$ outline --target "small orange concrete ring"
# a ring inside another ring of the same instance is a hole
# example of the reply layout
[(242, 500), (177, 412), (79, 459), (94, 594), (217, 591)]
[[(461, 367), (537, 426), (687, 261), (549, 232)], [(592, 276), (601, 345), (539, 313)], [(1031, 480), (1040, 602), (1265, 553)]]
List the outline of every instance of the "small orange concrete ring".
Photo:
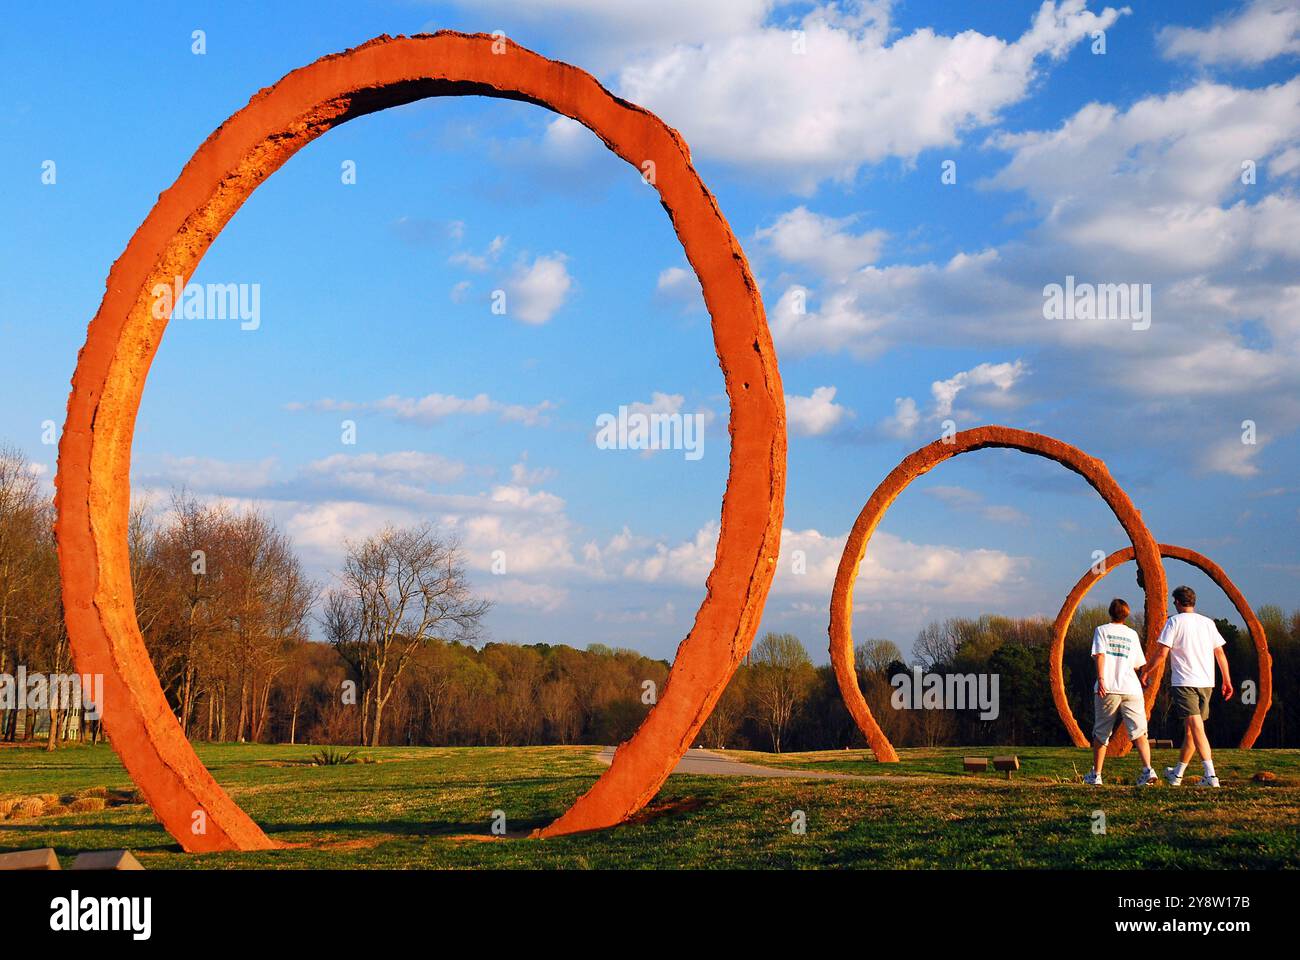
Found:
[[(986, 448), (1008, 448), (1054, 460), (1081, 476), (1104, 498), (1131, 539), (1146, 585), (1147, 650), (1151, 649), (1164, 623), (1165, 576), (1157, 545), (1135, 506), (1109, 473), (1104, 463), (1061, 441), (1039, 434), (1001, 426), (986, 426), (962, 432), (934, 442), (908, 456), (878, 485), (852, 527), (836, 576), (830, 607), (830, 654), (843, 699), (879, 762), (896, 762), (899, 757), (872, 714), (861, 691), (856, 673), (852, 626), (853, 588), (870, 539), (889, 507), (911, 482), (941, 463), (963, 453)], [(1149, 716), (1159, 676), (1147, 694), (1146, 707)]]
[[(1265, 630), (1242, 593), (1219, 566), (1198, 552), (1174, 545), (1158, 544), (1162, 557), (1183, 561), (1201, 570), (1226, 594), (1247, 626), (1256, 649), (1259, 668), (1259, 683), (1258, 696), (1250, 722), (1239, 743), (1241, 749), (1250, 749), (1259, 735), (1272, 698), (1272, 663)], [(1126, 547), (1105, 558), (1100, 574), (1092, 567), (1074, 586), (1058, 614), (1054, 624), (1050, 652), (1052, 694), (1059, 715), (1075, 745), (1081, 747), (1089, 747), (1089, 740), (1077, 723), (1066, 696), (1062, 670), (1065, 640), (1071, 622), (1080, 604), (1094, 585), (1116, 567), (1134, 559), (1133, 547)]]
[(753, 640), (775, 569), (782, 522), (786, 459), (784, 394), (761, 301), (743, 250), (693, 167), (686, 142), (654, 115), (611, 94), (587, 73), (489, 35), (442, 34), (380, 38), (294, 71), (256, 95), (207, 139), (151, 211), (109, 273), (107, 290), (77, 363), (59, 455), (56, 526), (66, 621), (79, 671), (104, 676), (104, 723), (119, 756), (160, 820), (186, 851), (267, 849), (275, 845), (214, 780), (183, 735), (151, 665), (135, 615), (127, 549), (131, 444), (140, 397), (167, 321), (152, 316), (154, 286), (187, 281), (211, 243), (256, 187), (306, 144), (349, 119), (428, 97), (477, 95), (532, 102), (585, 124), (616, 154), (639, 169), (658, 193), (703, 289), (730, 405), (730, 462), (715, 563), (691, 631), (681, 644), (657, 704), (594, 786), (542, 834), (551, 835), (616, 825), (651, 799), (695, 737)]

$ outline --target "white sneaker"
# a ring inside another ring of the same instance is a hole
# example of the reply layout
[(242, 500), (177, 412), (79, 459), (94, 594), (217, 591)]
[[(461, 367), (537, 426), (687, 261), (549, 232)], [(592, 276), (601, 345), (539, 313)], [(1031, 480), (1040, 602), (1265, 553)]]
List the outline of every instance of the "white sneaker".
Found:
[(1183, 777), (1176, 772), (1176, 767), (1165, 767), (1165, 778), (1171, 786), (1181, 786)]
[(1193, 785), (1199, 787), (1206, 787), (1219, 788), (1220, 786), (1219, 778), (1217, 776), (1209, 777), (1203, 776), (1193, 783)]
[(1155, 785), (1159, 778), (1153, 769), (1147, 767), (1139, 775), (1136, 781), (1136, 786), (1142, 786)]
[(1102, 777), (1095, 771), (1091, 771), (1083, 777), (1083, 784), (1099, 786), (1103, 784)]

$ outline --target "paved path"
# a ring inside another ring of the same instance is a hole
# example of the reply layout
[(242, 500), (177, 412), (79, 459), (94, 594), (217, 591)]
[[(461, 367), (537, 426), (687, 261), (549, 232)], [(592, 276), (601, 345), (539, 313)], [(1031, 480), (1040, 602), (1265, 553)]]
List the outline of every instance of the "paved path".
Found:
[[(781, 778), (868, 780), (897, 779), (884, 776), (867, 776), (819, 771), (806, 771), (795, 769), (769, 767), (737, 761), (715, 752), (703, 749), (689, 749), (673, 770), (673, 774), (692, 774)], [(611, 763), (615, 751), (614, 747), (605, 747), (596, 756), (605, 765)]]

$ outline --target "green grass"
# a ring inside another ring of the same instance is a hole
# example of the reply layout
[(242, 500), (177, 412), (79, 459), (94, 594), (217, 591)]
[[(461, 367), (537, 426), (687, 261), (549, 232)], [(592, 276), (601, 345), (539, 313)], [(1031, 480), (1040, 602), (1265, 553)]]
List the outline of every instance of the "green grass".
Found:
[[(962, 775), (959, 757), (1013, 751), (964, 749), (903, 750), (903, 763), (881, 766), (860, 750), (784, 755), (731, 752), (746, 761), (889, 778), (860, 781), (673, 776), (639, 820), (614, 830), (539, 842), (518, 837), (560, 814), (603, 770), (590, 747), (362, 749), (357, 755), (377, 762), (312, 767), (305, 764), (320, 748), (253, 745), (200, 745), (197, 751), (216, 777), (284, 849), (246, 854), (184, 855), (141, 803), (99, 812), (0, 822), (0, 852), (52, 845), (62, 857), (93, 849), (130, 848), (147, 868), (814, 868), (844, 866), (862, 868), (1268, 868), (1300, 866), (1300, 751), (1217, 751), (1215, 760), (1224, 787), (1217, 791), (1121, 786), (1084, 788), (1076, 778), (1090, 766), (1087, 751), (1064, 748), (1018, 748), (1023, 768), (1010, 783), (996, 774)], [(74, 792), (85, 787), (131, 788), (131, 783), (109, 747), (71, 747), (49, 755), (38, 749), (0, 749), (0, 796)], [(495, 809), (506, 811), (511, 838), (490, 838), (489, 823)], [(1136, 756), (1110, 762), (1108, 774), (1130, 780), (1137, 768)], [(807, 834), (793, 834), (789, 820), (796, 809), (807, 813)], [(1092, 814), (1099, 809), (1106, 815), (1107, 833), (1094, 835)], [(1250, 779), (1260, 769), (1280, 777), (1269, 786)], [(1157, 755), (1157, 767), (1173, 760), (1166, 750)]]

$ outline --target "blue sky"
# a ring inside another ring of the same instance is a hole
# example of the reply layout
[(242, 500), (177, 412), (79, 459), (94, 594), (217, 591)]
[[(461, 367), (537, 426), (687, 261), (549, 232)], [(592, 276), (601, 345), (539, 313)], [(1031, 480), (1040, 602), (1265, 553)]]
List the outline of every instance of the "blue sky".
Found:
[[(822, 662), (830, 586), (848, 528), (874, 487), (903, 456), (937, 436), (947, 418), (963, 428), (996, 422), (1049, 433), (1106, 461), (1161, 540), (1200, 549), (1222, 564), (1254, 604), (1298, 605), (1300, 302), (1295, 238), (1300, 232), (1300, 10), (1295, 2), (1129, 4), (778, 3), (750, 0), (713, 4), (482, 0), (476, 3), (45, 5), (7, 10), (0, 33), (5, 110), (0, 126), (0, 440), (20, 446), (52, 480), (56, 448), (42, 444), (42, 424), (62, 422), (70, 375), (111, 262), (198, 145), (254, 93), (296, 67), (383, 33), (504, 30), (515, 42), (579, 65), (682, 132), (760, 280), (789, 401), (791, 429), (785, 548), (762, 628), (795, 631)], [(708, 323), (675, 236), (651, 189), (582, 128), (531, 105), (468, 98), (425, 101), (353, 121), (309, 145), (257, 190), (212, 247), (192, 281), (258, 285), (261, 326), (244, 331), (237, 320), (173, 319), (148, 380), (134, 446), (134, 489), (160, 505), (172, 487), (265, 509), (293, 536), (312, 575), (327, 584), (345, 538), (427, 518), (462, 537), (475, 583), (497, 601), (487, 627), (497, 641), (607, 643), (669, 658), (691, 624), (711, 561), (727, 463), (726, 404)], [(1081, 479), (1044, 460), (988, 450), (948, 463), (907, 490), (874, 538), (857, 591), (855, 634), (908, 644), (929, 619), (982, 612), (1052, 615), (1093, 554), (1125, 545), (1110, 512)], [(706, 416), (704, 456), (597, 449), (595, 418), (631, 404)], [(1082, 282), (1152, 284), (1152, 323), (1044, 319), (1043, 288), (1070, 275)], [(1199, 587), (1207, 613), (1229, 614), (1227, 600), (1204, 579), (1171, 562), (1170, 577)], [(1131, 576), (1118, 573), (1105, 589), (1136, 597)], [(357, 443), (341, 443), (342, 420), (357, 422)], [(507, 291), (506, 315), (490, 310), (496, 289)], [(1242, 421), (1254, 420), (1257, 443), (1242, 443)], [(490, 572), (495, 550), (505, 551), (506, 574)]]

